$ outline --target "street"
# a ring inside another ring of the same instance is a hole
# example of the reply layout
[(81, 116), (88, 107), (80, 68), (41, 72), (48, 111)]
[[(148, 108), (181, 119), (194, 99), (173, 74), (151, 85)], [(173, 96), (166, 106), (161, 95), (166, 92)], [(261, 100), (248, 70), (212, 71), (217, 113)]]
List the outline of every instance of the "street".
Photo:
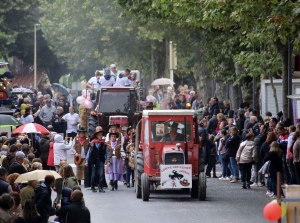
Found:
[[(244, 223), (256, 222), (254, 223), (267, 222), (263, 216), (263, 209), (266, 204), (272, 200), (266, 195), (266, 187), (255, 187), (250, 190), (243, 190), (240, 183), (234, 184), (227, 181), (222, 181), (212, 178), (207, 178), (207, 197), (206, 201), (199, 201), (196, 199), (191, 199), (189, 194), (181, 190), (167, 191), (159, 190), (151, 192), (149, 202), (145, 202), (135, 197), (134, 187), (128, 188), (120, 182), (118, 191), (110, 191), (110, 189), (105, 189), (106, 193), (93, 193), (90, 188), (85, 188), (82, 186), (85, 202), (91, 213), (92, 223), (101, 222), (121, 222), (128, 223), (143, 222), (147, 223), (160, 222), (174, 223), (189, 222), (201, 222), (212, 223), (219, 222)], [(69, 162), (74, 168), (73, 159), (73, 155), (69, 154)]]

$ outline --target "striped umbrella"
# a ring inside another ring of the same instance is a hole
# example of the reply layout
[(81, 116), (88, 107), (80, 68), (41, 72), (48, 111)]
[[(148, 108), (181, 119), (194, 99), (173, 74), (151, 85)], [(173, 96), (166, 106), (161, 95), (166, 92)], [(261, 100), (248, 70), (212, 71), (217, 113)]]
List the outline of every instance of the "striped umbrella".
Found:
[(46, 134), (50, 134), (48, 130), (44, 127), (41, 125), (34, 123), (27, 123), (29, 124), (25, 124), (19, 127), (15, 130), (14, 129), (13, 134), (28, 133), (37, 133)]

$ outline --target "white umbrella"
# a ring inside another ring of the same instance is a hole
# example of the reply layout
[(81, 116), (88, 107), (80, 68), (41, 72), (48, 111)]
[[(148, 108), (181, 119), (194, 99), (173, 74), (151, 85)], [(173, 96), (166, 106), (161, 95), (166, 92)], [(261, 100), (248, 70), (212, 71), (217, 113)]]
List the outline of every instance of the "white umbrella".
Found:
[(171, 85), (175, 84), (171, 79), (167, 78), (160, 78), (155, 80), (154, 80), (151, 85)]
[(300, 94), (295, 94), (291, 95), (288, 95), (287, 98), (294, 99), (300, 99)]
[(36, 180), (37, 181), (44, 181), (44, 179), (46, 175), (50, 175), (54, 176), (55, 179), (62, 178), (56, 171), (44, 170), (35, 170), (30, 172), (22, 174), (16, 179), (14, 183), (28, 183), (28, 181)]

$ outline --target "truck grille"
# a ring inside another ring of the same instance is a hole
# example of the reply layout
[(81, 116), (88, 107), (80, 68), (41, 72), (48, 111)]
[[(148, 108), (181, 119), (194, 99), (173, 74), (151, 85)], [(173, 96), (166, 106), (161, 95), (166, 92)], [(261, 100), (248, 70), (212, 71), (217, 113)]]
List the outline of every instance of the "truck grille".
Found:
[(164, 164), (167, 165), (172, 165), (185, 164), (185, 162), (184, 153), (182, 152), (172, 152), (168, 153), (165, 153), (164, 156)]

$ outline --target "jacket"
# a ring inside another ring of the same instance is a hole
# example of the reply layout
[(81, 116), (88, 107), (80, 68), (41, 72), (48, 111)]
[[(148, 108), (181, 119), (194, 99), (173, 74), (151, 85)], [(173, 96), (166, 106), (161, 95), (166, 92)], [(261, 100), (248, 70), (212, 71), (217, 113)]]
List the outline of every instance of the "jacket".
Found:
[(114, 150), (113, 147), (112, 149), (111, 142), (109, 141), (105, 143), (107, 143), (107, 147), (109, 152), (110, 158), (110, 162), (112, 162), (113, 151), (116, 153), (114, 154), (117, 158), (121, 158), (121, 140), (118, 140), (117, 144)]
[(39, 184), (34, 190), (35, 194), (34, 195), (34, 201), (36, 205), (37, 212), (41, 215), (48, 215), (51, 213), (52, 207), (51, 192), (51, 188), (47, 185), (44, 183)]
[[(264, 133), (260, 133), (259, 135), (254, 138), (254, 143), (256, 147), (256, 154), (260, 154), (261, 147), (262, 145), (265, 141), (267, 137), (267, 133), (265, 131)], [(261, 159), (261, 156), (257, 155), (255, 161), (255, 162), (260, 163), (262, 163), (263, 159)]]
[(60, 223), (90, 223), (91, 221), (90, 217), (90, 213), (89, 209), (82, 204), (82, 202), (73, 202), (72, 204), (62, 207), (61, 208), (57, 210), (55, 214), (59, 217), (60, 221)]
[[(0, 179), (0, 196), (5, 193), (8, 193), (9, 192), (8, 189), (10, 185), (10, 184), (1, 178)], [(11, 188), (10, 189), (11, 191)]]
[(8, 171), (11, 164), (15, 162), (15, 154), (10, 152), (7, 152), (7, 156), (3, 159), (2, 163), (2, 167), (3, 167)]
[(71, 145), (72, 141), (70, 140), (69, 144), (66, 144), (62, 136), (58, 134), (56, 136), (55, 134), (54, 141), (53, 149), (54, 151), (54, 165), (59, 165), (61, 159), (66, 160), (67, 160), (67, 150), (71, 149)]
[(27, 186), (21, 189), (20, 194), (21, 201), (21, 205), (24, 207), (26, 200), (31, 199), (33, 199), (34, 195), (34, 188), (32, 186), (28, 185)]
[(264, 160), (264, 163), (268, 161), (271, 161), (271, 163), (269, 167), (269, 172), (273, 171), (277, 172), (281, 172), (282, 170), (282, 157), (279, 156), (278, 153), (271, 151), (273, 152), (269, 152), (266, 156)]
[(54, 164), (54, 152), (53, 148), (54, 142), (50, 142), (49, 151), (47, 162), (47, 166), (52, 166), (53, 168)]
[(50, 139), (46, 138), (41, 138), (39, 142), (40, 146), (40, 150), (41, 154), (40, 157), (42, 161), (42, 162), (46, 162), (48, 158), (49, 151), (50, 145)]
[(207, 128), (206, 128), (208, 133), (211, 134), (216, 135), (216, 129), (218, 124), (218, 120), (216, 116), (213, 116), (208, 122)]
[(216, 103), (214, 104), (209, 108), (209, 112), (210, 116), (213, 116), (214, 112), (215, 109), (219, 109), (219, 105), (220, 104)]
[(260, 152), (261, 159), (264, 160), (268, 153), (269, 153), (270, 147), (269, 147), (271, 143), (269, 142), (264, 142), (261, 147)]
[(69, 205), (72, 203), (71, 198), (72, 189), (67, 187), (66, 186), (63, 190), (62, 188), (62, 196), (61, 203), (61, 207)]
[(257, 154), (255, 143), (252, 141), (245, 141), (241, 143), (236, 155), (236, 159), (238, 162), (239, 163), (249, 163), (253, 162), (256, 158)]
[(16, 173), (22, 174), (27, 173), (27, 171), (23, 165), (17, 162), (15, 162), (12, 164), (11, 165), (8, 172), (9, 174)]
[[(78, 136), (77, 136), (74, 138), (75, 144), (74, 146), (76, 153), (81, 154), (81, 150), (82, 146), (81, 147), (80, 143), (78, 139)], [(87, 136), (86, 139), (83, 145), (85, 150), (85, 154), (87, 154), (87, 150), (89, 143), (89, 139)]]
[(239, 134), (241, 136), (243, 132), (244, 128), (245, 118), (244, 117), (240, 117), (236, 122), (236, 125), (239, 131), (238, 135)]
[(18, 217), (15, 221), (14, 223), (38, 223), (42, 222), (42, 220), (41, 216), (37, 215), (31, 218), (25, 218), (25, 219), (21, 217)]
[(293, 155), (294, 159), (293, 161), (295, 164), (295, 162), (299, 163), (300, 161), (300, 139), (297, 139), (294, 144), (293, 147)]
[(234, 136), (228, 138), (226, 141), (225, 145), (227, 149), (227, 152), (226, 152), (229, 156), (230, 157), (236, 157), (236, 154), (239, 148), (240, 142), (240, 137), (238, 135), (234, 135)]
[(97, 164), (99, 160), (100, 161), (103, 162), (108, 161), (110, 160), (109, 155), (108, 149), (106, 144), (103, 142), (101, 142), (100, 146), (98, 149), (95, 143), (92, 148), (90, 145), (86, 158), (86, 164), (87, 162), (89, 166)]
[(78, 185), (78, 182), (76, 177), (74, 176), (75, 177), (70, 177), (63, 179), (63, 185), (62, 183), (63, 188), (68, 188), (72, 189), (74, 186)]
[(11, 223), (13, 219), (11, 215), (9, 213), (7, 209), (7, 211), (1, 208), (0, 209), (0, 222), (3, 223)]

